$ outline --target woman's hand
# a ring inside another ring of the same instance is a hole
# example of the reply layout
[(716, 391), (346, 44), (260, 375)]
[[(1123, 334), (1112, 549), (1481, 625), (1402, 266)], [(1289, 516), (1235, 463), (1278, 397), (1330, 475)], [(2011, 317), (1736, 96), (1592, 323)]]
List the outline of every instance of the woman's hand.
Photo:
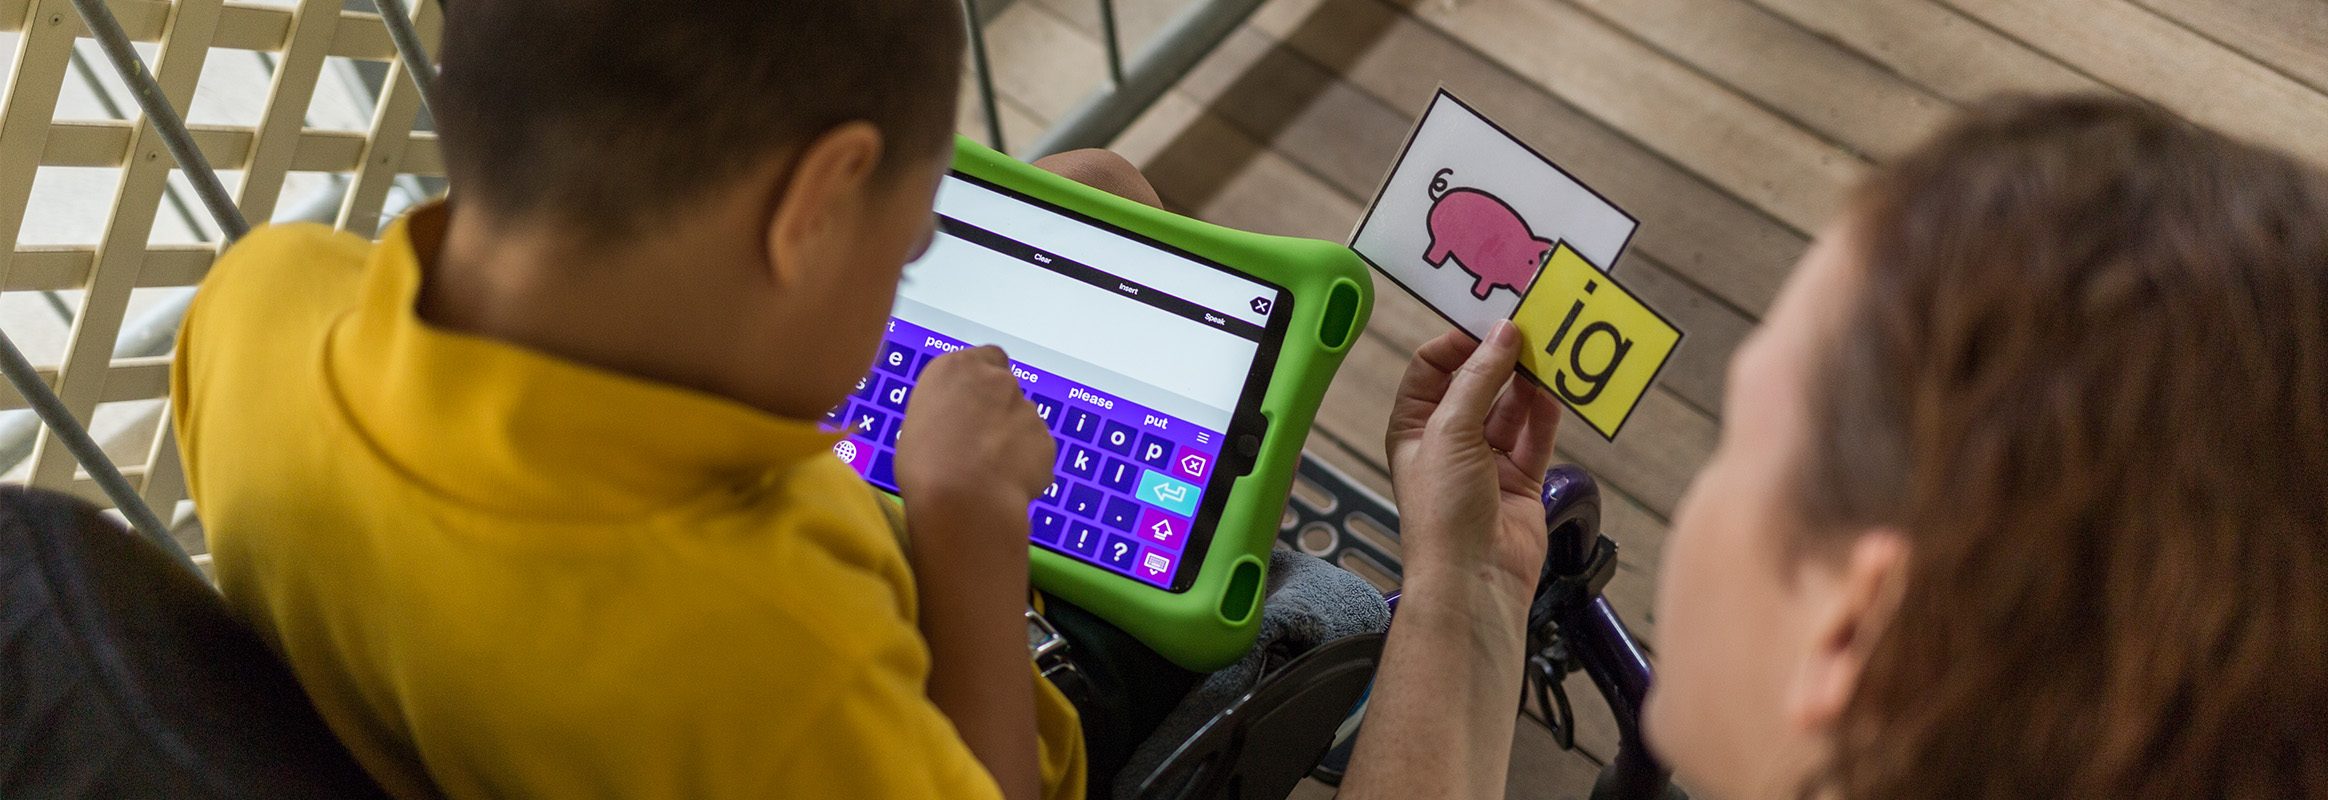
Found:
[(1521, 340), (1509, 323), (1499, 323), (1483, 344), (1456, 330), (1422, 345), (1403, 379), (1386, 436), (1402, 523), (1404, 590), (1369, 701), (1368, 721), (1340, 795), (1347, 800), (1423, 797), (1502, 798), (1513, 732), (1512, 711), (1521, 682), (1527, 607), (1548, 546), (1539, 486), (1549, 467), (1560, 408), (1535, 384), (1512, 380)]
[(1401, 382), (1387, 433), (1387, 450), (1402, 521), (1403, 562), (1409, 579), (1487, 579), (1532, 595), (1546, 551), (1546, 531), (1539, 491), (1553, 459), (1553, 442), (1562, 411), (1555, 401), (1535, 383), (1513, 379), (1521, 336), (1508, 322), (1499, 322), (1485, 342), (1475, 342), (1463, 331), (1452, 331), (1421, 346)]

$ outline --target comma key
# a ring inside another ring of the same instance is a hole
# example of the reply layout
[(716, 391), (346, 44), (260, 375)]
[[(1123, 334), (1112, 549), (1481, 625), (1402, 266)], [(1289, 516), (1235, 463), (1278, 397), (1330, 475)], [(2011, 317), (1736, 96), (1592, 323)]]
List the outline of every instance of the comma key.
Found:
[(1077, 515), (1087, 518), (1097, 517), (1101, 510), (1101, 505), (1105, 496), (1098, 488), (1086, 485), (1073, 485), (1067, 491), (1067, 499), (1064, 508)]

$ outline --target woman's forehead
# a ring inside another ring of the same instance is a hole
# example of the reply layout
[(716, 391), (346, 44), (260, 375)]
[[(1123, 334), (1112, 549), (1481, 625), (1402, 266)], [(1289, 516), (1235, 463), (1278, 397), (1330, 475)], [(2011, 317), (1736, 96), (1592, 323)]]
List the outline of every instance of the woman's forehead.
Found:
[(1844, 327), (1856, 285), (1858, 268), (1842, 226), (1836, 224), (1813, 241), (1758, 328), (1741, 345), (1732, 362), (1727, 390), (1732, 408), (1725, 416), (1725, 427), (1737, 428), (1741, 443), (1758, 448), (1789, 449), (1807, 435), (1809, 393), (1817, 357), (1839, 336), (1851, 335)]

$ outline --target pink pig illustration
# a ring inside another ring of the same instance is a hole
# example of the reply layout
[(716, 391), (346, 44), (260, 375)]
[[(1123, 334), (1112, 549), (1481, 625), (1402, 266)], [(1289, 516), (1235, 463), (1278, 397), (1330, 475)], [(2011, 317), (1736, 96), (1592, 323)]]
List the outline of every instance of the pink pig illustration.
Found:
[(1449, 189), (1447, 180), (1453, 170), (1440, 170), (1430, 186), (1435, 202), (1427, 217), (1431, 240), (1423, 259), (1435, 268), (1443, 267), (1451, 256), (1476, 280), (1471, 294), (1485, 301), (1496, 288), (1506, 288), (1518, 295), (1537, 274), (1556, 242), (1537, 238), (1516, 211), (1495, 195), (1472, 188)]

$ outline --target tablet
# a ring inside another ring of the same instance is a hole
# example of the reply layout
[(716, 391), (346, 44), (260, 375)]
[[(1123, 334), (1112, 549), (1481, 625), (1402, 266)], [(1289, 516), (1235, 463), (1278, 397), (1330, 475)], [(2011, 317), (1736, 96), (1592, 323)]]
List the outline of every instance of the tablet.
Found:
[(1284, 289), (1143, 237), (1089, 220), (970, 175), (947, 176), (937, 198), (938, 234), (924, 257), (908, 266), (873, 374), (860, 381), (844, 421), (852, 439), (837, 451), (877, 487), (894, 493), (893, 450), (900, 417), (921, 369), (935, 357), (975, 344), (998, 344), (1011, 358), (1013, 371), (1058, 444), (1054, 480), (1030, 511), (1033, 545), (1166, 591), (1184, 593), (1198, 576), (1233, 478), (1250, 473), (1261, 424), (1259, 405), (1286, 328)]
[[(1292, 264), (1317, 260), (1314, 247), (1213, 228), (1073, 185), (967, 143), (936, 198), (937, 234), (925, 256), (908, 266), (873, 370), (827, 422), (846, 433), (834, 452), (882, 490), (895, 494), (894, 453), (903, 414), (921, 372), (933, 358), (968, 346), (998, 344), (1057, 444), (1054, 480), (1029, 509), (1034, 579), (1038, 586), (1100, 614), (1174, 660), (1194, 665), (1235, 658), (1250, 641), (1266, 554), (1299, 444), (1323, 389), (1317, 356), (1344, 346), (1363, 320), (1365, 294), (1343, 269), (1326, 268), (1322, 277), (1343, 287), (1333, 349), (1324, 346), (1315, 325), (1334, 295), (1328, 287), (1311, 315), (1303, 293), (1322, 276), (1284, 273)], [(1251, 512), (1256, 505), (1269, 509), (1259, 526)], [(1260, 248), (1221, 248), (1229, 239)]]

